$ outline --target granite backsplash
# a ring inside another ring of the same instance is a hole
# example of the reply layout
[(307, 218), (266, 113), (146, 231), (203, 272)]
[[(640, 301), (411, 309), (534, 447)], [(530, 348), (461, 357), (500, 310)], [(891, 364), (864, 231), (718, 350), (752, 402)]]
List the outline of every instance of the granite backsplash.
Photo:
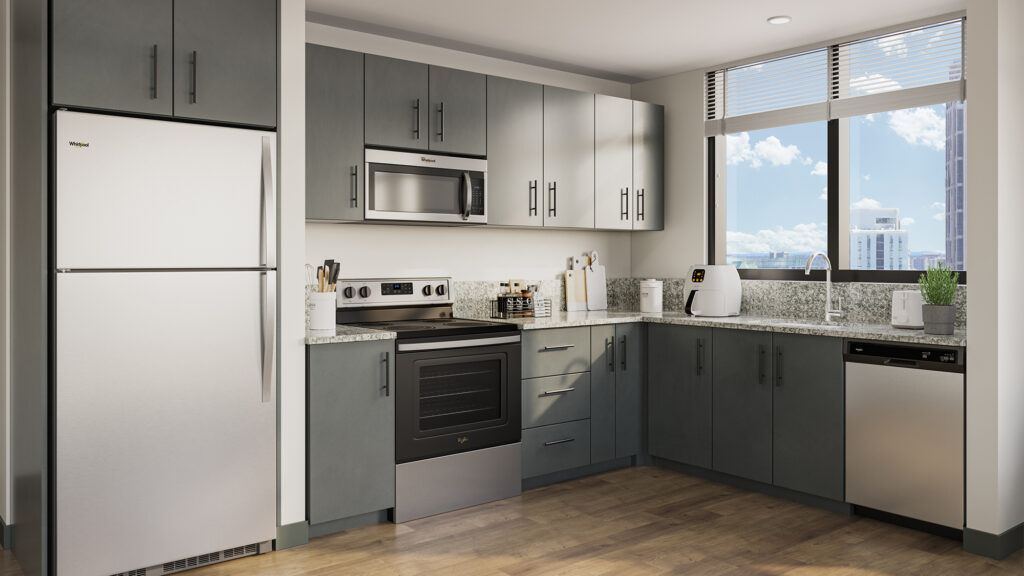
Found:
[[(741, 313), (745, 315), (779, 317), (814, 320), (820, 318), (824, 313), (825, 286), (822, 282), (742, 280)], [(833, 298), (841, 298), (842, 320), (856, 323), (889, 324), (891, 315), (891, 293), (897, 290), (917, 290), (917, 284), (867, 283), (833, 283)], [(487, 317), (490, 313), (490, 302), (501, 290), (500, 281), (471, 281), (455, 280), (453, 284), (454, 314), (463, 317)], [(614, 278), (607, 281), (609, 310), (639, 311), (639, 278)], [(684, 279), (663, 279), (663, 310), (668, 311), (681, 311), (685, 308)], [(565, 310), (564, 283), (560, 278), (539, 281), (543, 297), (551, 299), (554, 310)], [(966, 285), (957, 290), (956, 305), (956, 328), (965, 329), (967, 324)]]

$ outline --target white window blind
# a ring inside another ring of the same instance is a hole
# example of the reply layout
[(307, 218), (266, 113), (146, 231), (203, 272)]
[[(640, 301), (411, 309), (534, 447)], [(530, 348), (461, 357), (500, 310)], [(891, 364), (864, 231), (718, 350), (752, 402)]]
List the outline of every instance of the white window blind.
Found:
[(706, 75), (706, 112), (705, 133), (709, 136), (775, 126), (832, 119), (960, 100), (964, 100), (966, 76), (963, 55), (964, 22), (962, 18), (837, 44), (763, 61), (710, 71)]

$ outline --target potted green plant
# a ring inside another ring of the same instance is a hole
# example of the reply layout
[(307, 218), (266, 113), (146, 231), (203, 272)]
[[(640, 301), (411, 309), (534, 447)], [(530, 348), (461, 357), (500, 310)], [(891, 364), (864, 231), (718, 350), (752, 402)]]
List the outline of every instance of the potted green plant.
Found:
[(929, 267), (926, 272), (920, 276), (919, 283), (920, 289), (924, 303), (922, 309), (922, 317), (925, 333), (939, 335), (949, 335), (954, 333), (955, 308), (954, 303), (958, 282), (959, 273), (953, 271), (942, 263), (935, 267)]

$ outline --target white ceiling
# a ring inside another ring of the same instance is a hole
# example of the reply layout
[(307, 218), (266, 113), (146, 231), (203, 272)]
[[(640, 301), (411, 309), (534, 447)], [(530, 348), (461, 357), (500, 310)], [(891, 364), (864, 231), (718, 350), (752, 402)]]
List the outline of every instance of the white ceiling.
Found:
[[(965, 0), (493, 0), (306, 0), (309, 20), (439, 46), (627, 82), (659, 77), (810, 44), (965, 9)], [(792, 16), (793, 22), (780, 26), (766, 24), (766, 17), (779, 14)]]

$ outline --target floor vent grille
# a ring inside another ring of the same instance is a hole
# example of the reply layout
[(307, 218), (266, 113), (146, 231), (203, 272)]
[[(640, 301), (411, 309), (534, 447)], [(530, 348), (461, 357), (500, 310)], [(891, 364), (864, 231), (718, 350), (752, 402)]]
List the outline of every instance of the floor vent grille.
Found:
[[(177, 560), (160, 565), (113, 574), (112, 576), (162, 576), (242, 557), (255, 555), (260, 553), (261, 548), (260, 544), (256, 543)], [(269, 541), (265, 547), (263, 551), (269, 551)]]

